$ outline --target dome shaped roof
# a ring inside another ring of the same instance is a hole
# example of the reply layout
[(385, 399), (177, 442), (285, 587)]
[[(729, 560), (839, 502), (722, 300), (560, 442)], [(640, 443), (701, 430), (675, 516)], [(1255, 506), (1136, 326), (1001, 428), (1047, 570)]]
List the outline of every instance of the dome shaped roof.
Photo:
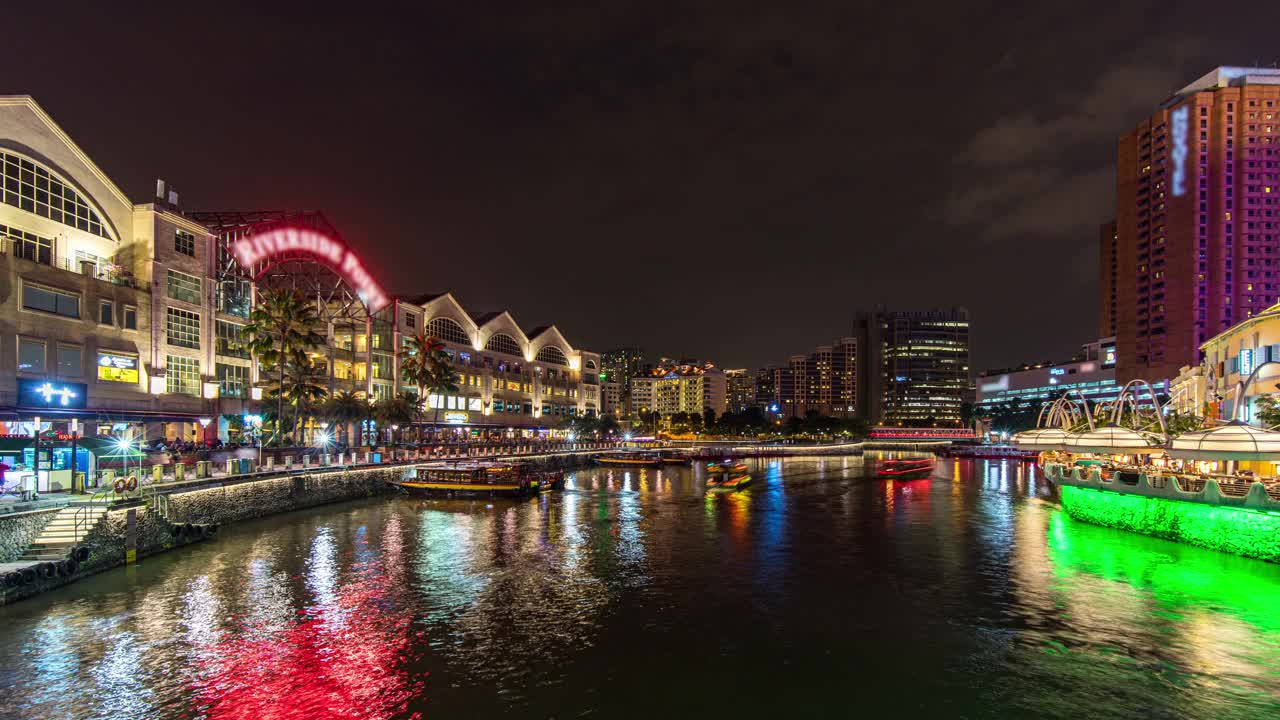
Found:
[(1039, 451), (1063, 450), (1066, 439), (1072, 436), (1069, 432), (1060, 428), (1038, 428), (1036, 429), (1017, 433), (1010, 438), (1014, 445), (1022, 449)]
[(1110, 454), (1134, 454), (1163, 452), (1163, 444), (1157, 436), (1128, 428), (1113, 426), (1106, 426), (1089, 431), (1070, 435), (1064, 443), (1064, 449), (1074, 452), (1086, 452)]
[(1169, 456), (1179, 459), (1237, 461), (1264, 460), (1280, 460), (1280, 432), (1258, 428), (1239, 422), (1207, 429), (1188, 432), (1174, 438), (1170, 445)]

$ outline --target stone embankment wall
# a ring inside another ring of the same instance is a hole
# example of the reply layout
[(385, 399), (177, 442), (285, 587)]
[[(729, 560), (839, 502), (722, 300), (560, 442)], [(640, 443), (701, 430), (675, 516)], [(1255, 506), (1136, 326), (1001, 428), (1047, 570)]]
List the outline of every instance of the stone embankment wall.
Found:
[(0, 562), (14, 562), (21, 556), (58, 512), (59, 508), (23, 512), (0, 516)]
[[(86, 576), (125, 564), (128, 550), (132, 547), (138, 559), (197, 541), (191, 533), (181, 531), (184, 525), (202, 526), (219, 525), (395, 491), (386, 481), (400, 479), (404, 468), (394, 466), (335, 470), (283, 476), (241, 482), (213, 483), (168, 494), (168, 518), (151, 506), (141, 505), (109, 511), (77, 547), (88, 550), (86, 559), (70, 568), (66, 562), (40, 564), (34, 580), (17, 584), (0, 581), (0, 604), (7, 604), (75, 581)], [(13, 536), (17, 554), (21, 554), (56, 511), (49, 511), (35, 529), (34, 522), (18, 517), (0, 519), (0, 537)]]

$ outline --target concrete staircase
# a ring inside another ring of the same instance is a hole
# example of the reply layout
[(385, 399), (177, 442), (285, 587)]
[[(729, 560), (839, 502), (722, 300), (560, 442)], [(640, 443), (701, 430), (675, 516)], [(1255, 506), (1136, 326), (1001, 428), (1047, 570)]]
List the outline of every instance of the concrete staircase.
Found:
[(78, 511), (81, 523), (79, 539), (83, 539), (86, 534), (97, 526), (106, 511), (106, 506), (86, 506), (73, 504), (60, 510), (26, 551), (21, 556), (21, 561), (44, 561), (65, 559), (72, 548), (78, 544), (75, 525)]

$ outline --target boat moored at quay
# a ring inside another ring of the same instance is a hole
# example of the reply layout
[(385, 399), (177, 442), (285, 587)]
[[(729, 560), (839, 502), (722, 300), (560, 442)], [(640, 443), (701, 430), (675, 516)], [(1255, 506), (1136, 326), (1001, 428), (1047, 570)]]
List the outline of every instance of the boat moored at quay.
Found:
[(1126, 397), (1123, 390), (1106, 425), (1093, 422), (1098, 410), (1082, 412), (1068, 397), (1061, 398), (1042, 412), (1040, 427), (1014, 437), (1017, 446), (1039, 452), (1045, 476), (1059, 487), (1062, 508), (1073, 519), (1273, 562), (1280, 562), (1280, 432), (1251, 426), (1237, 419), (1172, 435), (1165, 423), (1163, 413), (1151, 392), (1145, 412), (1140, 406), (1136, 392)]
[(414, 494), (478, 496), (524, 496), (564, 488), (564, 473), (560, 470), (542, 470), (528, 462), (477, 462), (445, 463), (441, 462), (407, 467), (403, 478), (391, 484)]

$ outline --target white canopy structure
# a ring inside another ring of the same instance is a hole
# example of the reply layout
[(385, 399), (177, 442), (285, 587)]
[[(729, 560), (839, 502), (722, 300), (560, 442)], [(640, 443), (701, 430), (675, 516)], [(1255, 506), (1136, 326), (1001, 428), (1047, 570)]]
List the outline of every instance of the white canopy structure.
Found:
[(1188, 432), (1178, 436), (1171, 441), (1168, 453), (1171, 458), (1187, 460), (1252, 461), (1280, 461), (1280, 432), (1257, 428), (1237, 421), (1222, 426)]
[(1049, 427), (1020, 432), (1013, 435), (1011, 439), (1015, 446), (1023, 449), (1035, 451), (1055, 451), (1064, 449), (1066, 440), (1073, 436), (1067, 430)]
[(1163, 443), (1158, 436), (1128, 428), (1111, 425), (1084, 432), (1069, 435), (1063, 444), (1063, 449), (1070, 452), (1108, 454), (1150, 454), (1164, 451)]

